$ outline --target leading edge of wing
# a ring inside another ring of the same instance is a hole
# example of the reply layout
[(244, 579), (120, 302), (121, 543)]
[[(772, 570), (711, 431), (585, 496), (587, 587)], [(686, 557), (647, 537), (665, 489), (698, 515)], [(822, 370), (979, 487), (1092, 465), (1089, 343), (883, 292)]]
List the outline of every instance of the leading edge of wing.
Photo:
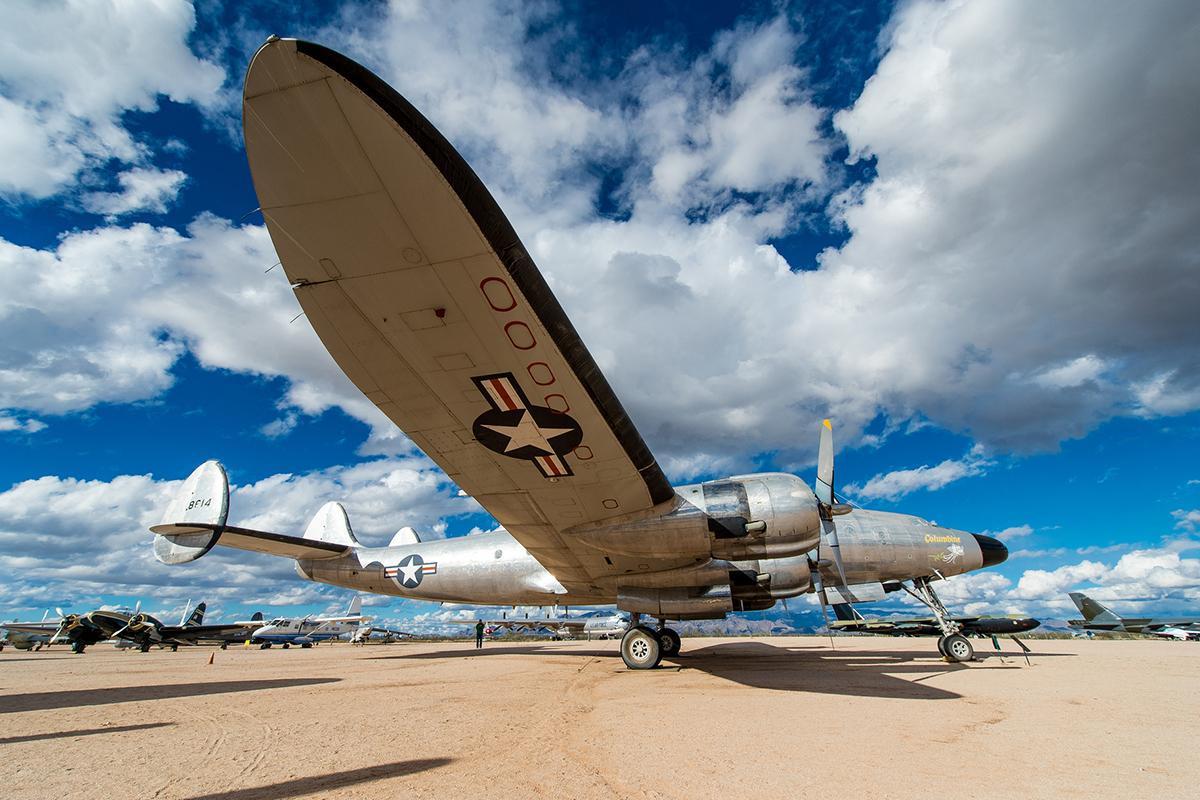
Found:
[(662, 503), (674, 496), (674, 490), (630, 418), (501, 209), (486, 187), (466, 161), (449, 142), (424, 116), (393, 88), (365, 67), (337, 52), (323, 46), (302, 40), (296, 40), (297, 52), (317, 61), (347, 80), (381, 108), (417, 145), (451, 187), (549, 334), (646, 484), (652, 503)]

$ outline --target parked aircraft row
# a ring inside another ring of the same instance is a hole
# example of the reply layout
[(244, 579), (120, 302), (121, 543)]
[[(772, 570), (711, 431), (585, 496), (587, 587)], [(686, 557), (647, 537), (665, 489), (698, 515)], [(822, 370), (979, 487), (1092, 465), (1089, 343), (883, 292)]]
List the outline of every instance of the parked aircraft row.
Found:
[(250, 620), (214, 625), (203, 625), (206, 603), (200, 603), (188, 614), (189, 602), (178, 625), (167, 625), (152, 615), (140, 612), (140, 603), (133, 611), (114, 609), (98, 609), (81, 614), (65, 614), (58, 608), (59, 618), (30, 622), (0, 623), (7, 632), (7, 639), (0, 642), (0, 650), (6, 643), (18, 649), (33, 649), (62, 642), (69, 643), (73, 652), (82, 654), (88, 646), (112, 640), (120, 646), (136, 647), (144, 653), (154, 646), (176, 649), (182, 645), (218, 644), (224, 647), (231, 643), (250, 641), (265, 649), (277, 644), (285, 648), (296, 645), (306, 648), (317, 642), (342, 637), (368, 636), (374, 631), (403, 636), (408, 633), (365, 625), (372, 618), (361, 615), (361, 597), (355, 596), (345, 614), (340, 616), (279, 617), (265, 622), (261, 612), (256, 612)]
[(1200, 617), (1175, 617), (1133, 618), (1121, 617), (1097, 601), (1082, 593), (1073, 592), (1068, 594), (1084, 618), (1081, 620), (1069, 620), (1067, 624), (1074, 628), (1087, 631), (1118, 632), (1149, 634), (1168, 639), (1200, 641)]

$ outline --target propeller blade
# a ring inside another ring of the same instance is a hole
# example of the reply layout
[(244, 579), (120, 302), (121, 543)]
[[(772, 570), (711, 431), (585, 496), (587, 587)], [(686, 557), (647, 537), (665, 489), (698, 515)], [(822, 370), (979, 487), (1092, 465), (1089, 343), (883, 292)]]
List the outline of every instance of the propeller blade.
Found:
[(832, 519), (828, 520), (822, 519), (822, 527), (828, 547), (829, 553), (837, 571), (842, 586), (848, 586), (848, 583), (840, 551), (840, 546), (837, 534), (836, 525)]
[(822, 424), (820, 434), (817, 469), (817, 475), (815, 483), (815, 493), (819, 501), (825, 506), (832, 506), (834, 493), (834, 459), (831, 420), (825, 419)]
[(60, 619), (64, 618), (66, 616), (60, 607), (56, 607), (55, 609), (57, 614), (59, 615)]
[(831, 627), (826, 606), (827, 604), (827, 598), (821, 580), (819, 566), (810, 559), (810, 566), (814, 588), (817, 594), (821, 612), (829, 638), (831, 649), (836, 649), (833, 639)]

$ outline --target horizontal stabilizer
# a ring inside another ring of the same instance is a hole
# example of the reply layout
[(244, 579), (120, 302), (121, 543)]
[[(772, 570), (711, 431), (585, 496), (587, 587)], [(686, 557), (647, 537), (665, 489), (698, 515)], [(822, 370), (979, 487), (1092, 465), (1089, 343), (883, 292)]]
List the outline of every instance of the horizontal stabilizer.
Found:
[(318, 514), (308, 529), (338, 541), (329, 541), (254, 530), (226, 525), (229, 505), (229, 487), (225, 470), (218, 461), (207, 461), (195, 470), (172, 499), (160, 523), (149, 528), (155, 533), (154, 552), (159, 561), (168, 564), (182, 564), (200, 558), (219, 542), (223, 546), (297, 559), (326, 559), (342, 555), (356, 545), (343, 509), (336, 503), (328, 504)]

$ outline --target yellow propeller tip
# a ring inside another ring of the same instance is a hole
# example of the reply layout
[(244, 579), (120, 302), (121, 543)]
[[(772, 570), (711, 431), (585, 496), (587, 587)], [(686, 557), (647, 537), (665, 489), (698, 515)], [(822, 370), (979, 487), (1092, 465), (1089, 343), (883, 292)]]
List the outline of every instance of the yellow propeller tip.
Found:
[(824, 419), (823, 422), (824, 427), (829, 428), (831, 428), (831, 423), (830, 419)]

